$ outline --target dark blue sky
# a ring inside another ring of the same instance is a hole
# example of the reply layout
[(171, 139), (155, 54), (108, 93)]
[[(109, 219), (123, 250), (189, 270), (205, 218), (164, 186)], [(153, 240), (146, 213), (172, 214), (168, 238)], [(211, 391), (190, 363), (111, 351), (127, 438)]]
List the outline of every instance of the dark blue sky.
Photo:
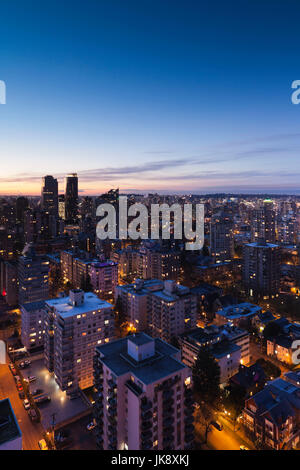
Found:
[(50, 173), (62, 178), (65, 173), (79, 171), (81, 191), (94, 193), (117, 186), (124, 190), (158, 190), (191, 192), (228, 191), (295, 191), (299, 190), (300, 164), (300, 106), (291, 104), (291, 82), (300, 78), (299, 38), (300, 2), (290, 0), (248, 0), (211, 2), (164, 0), (71, 0), (62, 2), (57, 0), (3, 0), (1, 4), (0, 53), (0, 79), (7, 83), (7, 105), (0, 105), (0, 136), (2, 171), (0, 182), (0, 193), (38, 192), (40, 188), (40, 176)]

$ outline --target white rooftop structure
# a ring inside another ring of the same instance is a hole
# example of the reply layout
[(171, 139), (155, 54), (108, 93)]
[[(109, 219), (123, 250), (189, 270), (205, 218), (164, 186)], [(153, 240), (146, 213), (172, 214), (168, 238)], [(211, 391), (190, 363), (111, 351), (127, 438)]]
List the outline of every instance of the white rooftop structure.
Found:
[(67, 318), (76, 315), (78, 315), (95, 310), (99, 310), (113, 307), (112, 303), (99, 299), (95, 294), (90, 292), (86, 293), (78, 289), (70, 291), (70, 295), (67, 297), (52, 299), (45, 302), (49, 307), (54, 309), (62, 318)]

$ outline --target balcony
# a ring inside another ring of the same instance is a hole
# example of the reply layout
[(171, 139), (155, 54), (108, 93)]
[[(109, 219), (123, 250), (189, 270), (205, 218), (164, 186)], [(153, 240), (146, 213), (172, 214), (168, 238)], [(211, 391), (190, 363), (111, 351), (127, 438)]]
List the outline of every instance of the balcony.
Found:
[(184, 420), (185, 424), (192, 424), (194, 421), (194, 417), (191, 413), (191, 415), (185, 417)]
[(141, 450), (147, 450), (151, 449), (153, 445), (151, 440), (146, 440), (148, 441), (141, 441)]
[(192, 443), (190, 442), (194, 441), (194, 434), (192, 433), (190, 433), (186, 435), (185, 438), (185, 442), (188, 443)]
[(143, 421), (141, 427), (143, 431), (152, 428), (152, 422), (148, 420), (149, 421)]
[(152, 403), (149, 401), (145, 402), (142, 402), (141, 405), (141, 410), (144, 412), (150, 410), (152, 407)]
[(194, 426), (191, 424), (189, 424), (185, 426), (185, 432), (187, 435), (193, 433), (194, 431)]
[(144, 439), (151, 438), (152, 436), (152, 430), (148, 429), (150, 430), (142, 431), (141, 434), (142, 439)]
[(174, 420), (173, 417), (167, 417), (169, 418), (165, 418), (163, 421), (163, 427), (168, 427), (173, 425), (174, 424)]
[(162, 396), (163, 394), (163, 399), (164, 401), (169, 399), (172, 398), (174, 394), (173, 390), (164, 390)]
[(152, 418), (152, 412), (149, 410), (145, 412), (141, 412), (142, 419), (144, 420), (148, 420)]

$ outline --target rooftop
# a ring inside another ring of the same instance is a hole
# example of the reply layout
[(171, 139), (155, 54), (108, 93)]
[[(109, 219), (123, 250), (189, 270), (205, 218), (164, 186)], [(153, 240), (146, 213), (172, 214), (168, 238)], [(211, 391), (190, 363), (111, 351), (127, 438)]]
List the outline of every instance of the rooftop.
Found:
[[(188, 367), (176, 358), (181, 354), (177, 349), (158, 338), (153, 339), (144, 333), (138, 333), (133, 336), (129, 336), (97, 347), (96, 349), (100, 354), (101, 360), (105, 366), (109, 368), (115, 376), (120, 376), (131, 373), (139, 380), (146, 385), (157, 382), (163, 378), (180, 371)], [(154, 355), (142, 361), (135, 361), (127, 352), (127, 346), (128, 340), (144, 344), (154, 341)]]
[(13, 440), (22, 436), (18, 423), (10, 403), (10, 401), (7, 397), (6, 399), (0, 401), (0, 446), (5, 443)]
[(108, 308), (112, 308), (113, 306), (112, 304), (106, 301), (100, 299), (93, 293), (89, 292), (84, 294), (84, 304), (75, 306), (70, 302), (70, 297), (59, 298), (48, 300), (45, 302), (49, 307), (54, 308), (59, 315), (63, 318), (67, 318), (76, 315), (81, 314), (95, 310), (103, 309)]
[(231, 319), (237, 319), (241, 317), (248, 317), (257, 314), (261, 312), (261, 307), (257, 305), (246, 302), (245, 303), (241, 303), (236, 305), (231, 305), (222, 309), (222, 310), (217, 311), (216, 314), (225, 317), (230, 320)]

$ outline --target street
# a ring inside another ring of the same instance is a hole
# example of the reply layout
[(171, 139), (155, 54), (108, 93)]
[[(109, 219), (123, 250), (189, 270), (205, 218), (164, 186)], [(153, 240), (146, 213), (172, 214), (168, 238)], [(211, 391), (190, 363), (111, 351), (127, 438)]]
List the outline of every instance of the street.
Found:
[(3, 365), (0, 365), (0, 399), (9, 398), (20, 427), (22, 432), (23, 444), (23, 450), (39, 450), (38, 441), (43, 438), (43, 429), (41, 424), (37, 423), (32, 423), (26, 411), (23, 406), (23, 401), (19, 398), (14, 379), (12, 373), (11, 373), (7, 364)]
[[(220, 414), (218, 414), (217, 418), (214, 418), (224, 426), (222, 431), (217, 430), (214, 426), (211, 425), (206, 444), (201, 444), (201, 448), (204, 450), (240, 450), (240, 446), (243, 445), (249, 449), (255, 449), (252, 443), (243, 439), (239, 430), (233, 431), (233, 426), (225, 417)], [(197, 415), (195, 415), (195, 430), (196, 438), (200, 443), (203, 442), (204, 429), (197, 420)]]

